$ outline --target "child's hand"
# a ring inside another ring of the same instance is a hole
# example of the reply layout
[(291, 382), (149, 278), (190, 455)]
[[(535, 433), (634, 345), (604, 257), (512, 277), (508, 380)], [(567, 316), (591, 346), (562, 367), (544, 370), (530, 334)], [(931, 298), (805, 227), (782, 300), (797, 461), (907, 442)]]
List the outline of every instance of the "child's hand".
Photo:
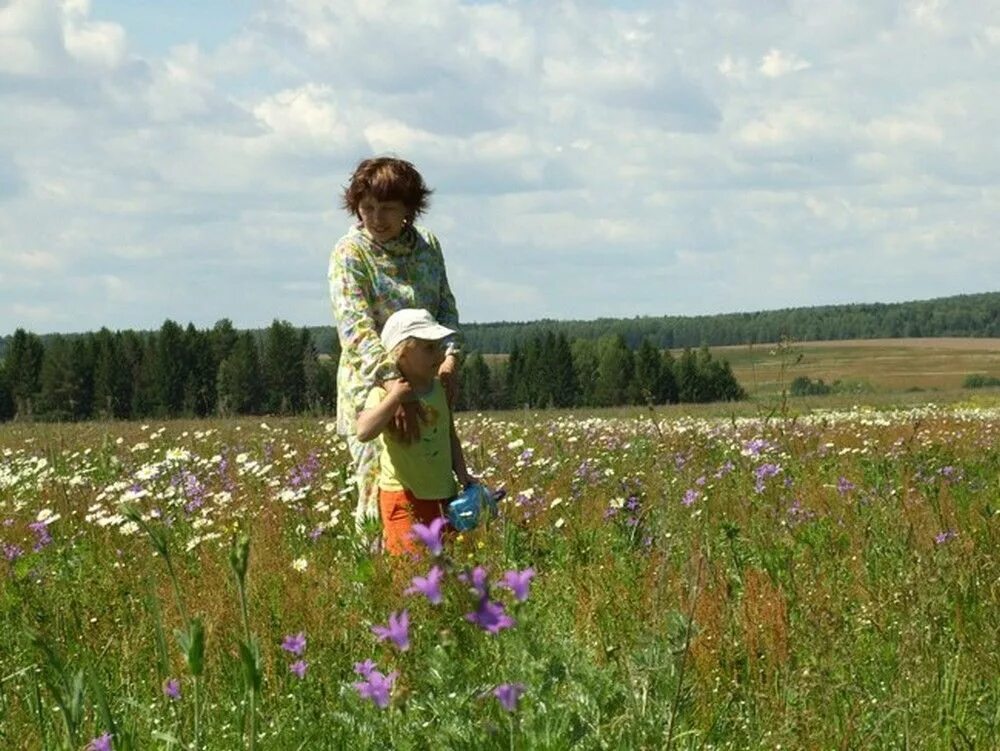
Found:
[(413, 392), (412, 386), (405, 379), (399, 378), (384, 382), (384, 387), (389, 395), (399, 398), (400, 401), (406, 401), (412, 396)]

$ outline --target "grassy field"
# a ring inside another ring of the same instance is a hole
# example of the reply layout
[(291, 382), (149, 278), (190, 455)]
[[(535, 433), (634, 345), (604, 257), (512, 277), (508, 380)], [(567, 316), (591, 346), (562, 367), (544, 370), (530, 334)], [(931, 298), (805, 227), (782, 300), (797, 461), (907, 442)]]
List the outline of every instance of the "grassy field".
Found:
[(877, 392), (918, 391), (947, 391), (959, 389), (967, 375), (977, 373), (1000, 377), (1000, 339), (948, 338), (857, 340), (794, 343), (783, 348), (773, 344), (711, 348), (713, 354), (729, 361), (739, 382), (751, 394), (776, 393), (794, 377), (803, 376), (830, 384), (837, 380), (850, 382)]
[[(571, 413), (463, 415), (459, 424), (472, 466), (492, 485), (509, 490), (496, 520), (410, 562), (371, 555), (352, 530), (344, 445), (324, 421), (306, 419), (0, 426), (0, 744), (11, 749), (453, 749), (933, 749), (1000, 748), (1000, 407), (964, 399), (937, 406), (913, 404), (839, 408), (834, 397), (783, 403), (766, 395), (745, 404)], [(440, 577), (440, 602), (427, 588)]]

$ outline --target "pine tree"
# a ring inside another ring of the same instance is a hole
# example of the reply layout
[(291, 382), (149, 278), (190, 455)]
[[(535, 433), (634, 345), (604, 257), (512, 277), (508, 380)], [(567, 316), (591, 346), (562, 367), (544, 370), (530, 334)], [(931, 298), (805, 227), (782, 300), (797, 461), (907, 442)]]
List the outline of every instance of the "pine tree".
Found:
[(660, 392), (662, 396), (662, 403), (667, 404), (675, 404), (679, 402), (678, 390), (678, 386), (675, 374), (676, 361), (668, 348), (662, 351), (661, 368), (661, 379)]
[(583, 339), (577, 339), (572, 342), (573, 362), (576, 381), (578, 385), (578, 396), (575, 402), (580, 406), (597, 406), (597, 384), (599, 365), (599, 359), (597, 351), (597, 343), (591, 340)]
[(525, 406), (525, 402), (521, 400), (526, 390), (523, 385), (525, 377), (524, 357), (520, 345), (516, 342), (511, 348), (504, 376), (504, 406), (508, 408), (519, 408)]
[(156, 414), (159, 410), (159, 390), (156, 373), (157, 363), (157, 335), (153, 333), (144, 336), (129, 329), (122, 334), (122, 356), (132, 377), (129, 404), (129, 416), (134, 419), (144, 418)]
[(83, 363), (74, 360), (82, 356), (76, 343), (59, 334), (50, 339), (46, 348), (40, 375), (40, 388), (37, 401), (38, 415), (48, 420), (72, 420), (80, 417), (86, 400), (86, 388), (81, 375)]
[(184, 389), (183, 412), (190, 415), (206, 416), (215, 413), (216, 393), (216, 383), (218, 364), (215, 358), (215, 351), (210, 333), (197, 330), (190, 322), (184, 333), (184, 347), (186, 366)]
[(491, 408), (491, 376), (489, 368), (480, 353), (474, 351), (463, 363), (461, 371), (460, 408), (472, 411), (487, 409)]
[(632, 401), (632, 386), (634, 375), (634, 365), (632, 353), (628, 348), (623, 335), (614, 336), (599, 341), (599, 355), (596, 386), (596, 401), (599, 406), (610, 406), (627, 404)]
[(302, 355), (302, 372), (303, 384), (302, 403), (300, 409), (304, 408), (315, 414), (320, 414), (322, 410), (317, 384), (319, 369), (318, 356), (309, 328), (302, 327), (299, 333), (299, 344)]
[(553, 405), (560, 408), (571, 407), (577, 404), (579, 388), (572, 350), (568, 339), (564, 333), (560, 332), (555, 338), (552, 353), (552, 369), (551, 373)]
[(698, 366), (695, 353), (689, 348), (685, 348), (675, 365), (673, 371), (675, 376), (678, 394), (678, 400), (682, 403), (694, 403), (702, 401), (701, 394), (701, 387)]
[(220, 363), (228, 357), (234, 347), (239, 334), (234, 328), (232, 323), (227, 317), (216, 322), (209, 334), (215, 362)]
[(644, 338), (635, 354), (635, 386), (640, 402), (650, 404), (660, 404), (664, 403), (662, 364), (661, 355), (648, 339)]
[(14, 403), (15, 417), (23, 419), (30, 419), (33, 411), (33, 403), (40, 389), (40, 375), (45, 349), (40, 338), (36, 335), (19, 328), (15, 332), (10, 342), (5, 359), (10, 395)]
[(296, 413), (302, 409), (305, 387), (305, 379), (301, 341), (298, 333), (292, 325), (285, 321), (275, 320), (265, 333), (263, 352), (263, 368), (264, 380), (267, 386), (265, 401), (267, 411), (282, 414)]
[(70, 349), (70, 365), (75, 391), (73, 405), (72, 419), (77, 420), (89, 419), (93, 416), (94, 362), (94, 349), (91, 335), (74, 337), (71, 342)]
[(256, 340), (251, 332), (242, 332), (238, 337), (229, 355), (220, 365), (217, 378), (218, 408), (222, 414), (259, 414), (263, 408), (263, 380), (259, 353)]
[(337, 396), (336, 384), (337, 362), (326, 355), (317, 359), (314, 387), (318, 407), (320, 414), (331, 415), (335, 413)]
[(0, 360), (0, 422), (11, 420), (15, 415), (13, 398), (11, 394), (6, 365), (6, 361)]
[(177, 323), (168, 319), (163, 324), (156, 339), (155, 356), (153, 370), (157, 393), (156, 413), (162, 416), (179, 416), (184, 408), (185, 388), (187, 384), (188, 367), (184, 331)]
[(101, 328), (94, 337), (92, 345), (94, 361), (93, 380), (93, 416), (102, 419), (126, 419), (130, 413), (132, 372), (131, 365), (123, 350), (123, 336), (120, 332), (113, 334), (106, 328)]

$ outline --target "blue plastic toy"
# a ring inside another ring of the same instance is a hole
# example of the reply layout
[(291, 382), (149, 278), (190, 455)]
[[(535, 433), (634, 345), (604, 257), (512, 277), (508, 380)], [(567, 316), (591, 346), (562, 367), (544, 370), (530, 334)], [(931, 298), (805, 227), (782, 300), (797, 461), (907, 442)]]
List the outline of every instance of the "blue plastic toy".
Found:
[(480, 483), (475, 483), (468, 486), (459, 493), (455, 499), (450, 502), (447, 508), (447, 516), (450, 524), (457, 532), (463, 532), (471, 530), (478, 526), (481, 514), (487, 509), (494, 518), (498, 512), (498, 501), (506, 495), (504, 490), (491, 491)]

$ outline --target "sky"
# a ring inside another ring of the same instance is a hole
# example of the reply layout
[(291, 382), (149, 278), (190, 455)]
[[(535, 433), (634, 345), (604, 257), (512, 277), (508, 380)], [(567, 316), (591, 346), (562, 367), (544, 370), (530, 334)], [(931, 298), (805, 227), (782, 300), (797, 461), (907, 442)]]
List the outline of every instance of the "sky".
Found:
[(435, 192), (423, 223), (440, 237), (462, 321), (471, 322), (706, 314), (859, 302), (890, 302), (1000, 290), (1000, 0), (687, 1), (483, 0), (0, 0), (0, 336), (22, 327), (38, 333), (158, 328), (166, 319), (205, 328), (226, 317), (240, 328), (257, 328), (282, 318), (298, 326), (332, 324), (326, 277), (329, 252), (353, 221), (339, 206), (341, 192), (359, 159), (388, 153), (413, 161)]

